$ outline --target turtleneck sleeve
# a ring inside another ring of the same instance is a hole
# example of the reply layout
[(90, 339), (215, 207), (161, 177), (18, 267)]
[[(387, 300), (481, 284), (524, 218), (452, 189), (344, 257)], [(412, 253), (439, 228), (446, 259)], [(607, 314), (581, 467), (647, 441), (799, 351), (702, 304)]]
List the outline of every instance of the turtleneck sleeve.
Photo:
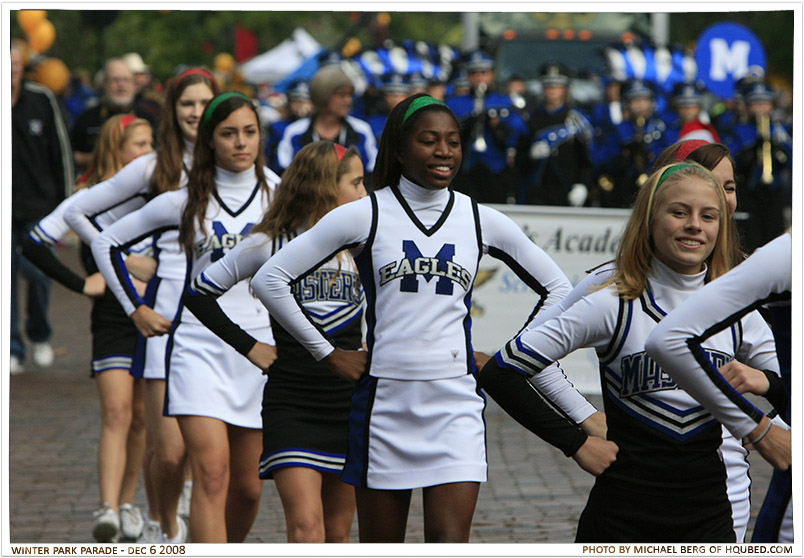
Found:
[[(111, 221), (117, 220), (124, 215), (123, 210), (130, 211), (144, 205), (147, 200), (150, 181), (156, 162), (156, 153), (150, 153), (135, 159), (110, 178), (89, 188), (86, 194), (68, 207), (64, 215), (65, 220), (81, 239), (85, 243), (90, 244), (100, 233), (103, 228), (97, 218), (100, 214), (110, 213)], [(128, 203), (139, 198), (139, 203)]]
[[(729, 385), (702, 352), (702, 347), (707, 339), (738, 321), (750, 318), (758, 306), (768, 302), (789, 301), (792, 284), (790, 263), (792, 246), (791, 235), (785, 234), (755, 252), (752, 256), (728, 273), (703, 287), (661, 320), (646, 341), (646, 351), (679, 386), (698, 400), (736, 437), (742, 438), (755, 429), (764, 414)], [(754, 344), (754, 354), (761, 354), (762, 344)], [(746, 362), (751, 366), (762, 368), (771, 367), (773, 363), (759, 366)], [(750, 333), (748, 327), (744, 326), (744, 338)]]
[(365, 245), (369, 235), (372, 221), (372, 200), (370, 196), (332, 209), (313, 227), (293, 240), (281, 249), (256, 272), (251, 282), (255, 294), (268, 309), (270, 314), (318, 360), (324, 359), (335, 347), (325, 334), (308, 320), (291, 291), (291, 284), (301, 277), (305, 276), (333, 257), (343, 249), (350, 249), (355, 256)]

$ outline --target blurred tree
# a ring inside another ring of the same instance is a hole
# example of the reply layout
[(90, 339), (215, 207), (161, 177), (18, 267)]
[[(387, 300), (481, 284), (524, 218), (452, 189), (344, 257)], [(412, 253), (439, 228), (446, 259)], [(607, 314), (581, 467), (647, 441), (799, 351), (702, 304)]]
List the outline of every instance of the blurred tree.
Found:
[[(48, 17), (57, 29), (57, 39), (47, 55), (62, 59), (70, 68), (83, 67), (93, 73), (100, 68), (105, 58), (133, 51), (139, 52), (157, 78), (164, 79), (172, 75), (179, 64), (212, 66), (215, 54), (233, 51), (234, 25), (238, 23), (257, 34), (261, 52), (272, 48), (288, 37), (297, 26), (303, 27), (324, 46), (341, 46), (353, 35), (366, 47), (373, 47), (372, 23), (377, 21), (376, 13), (326, 11), (322, 12), (152, 10), (119, 10), (114, 18), (109, 11), (48, 10)], [(715, 22), (729, 20), (741, 23), (756, 33), (765, 44), (771, 73), (782, 76), (791, 83), (793, 70), (793, 11), (771, 11), (767, 12), (671, 13), (670, 41), (689, 46), (707, 26)], [(397, 41), (404, 39), (422, 40), (459, 46), (462, 35), (460, 12), (386, 12), (389, 17), (384, 34)], [(15, 17), (11, 17), (11, 37), (24, 36)]]

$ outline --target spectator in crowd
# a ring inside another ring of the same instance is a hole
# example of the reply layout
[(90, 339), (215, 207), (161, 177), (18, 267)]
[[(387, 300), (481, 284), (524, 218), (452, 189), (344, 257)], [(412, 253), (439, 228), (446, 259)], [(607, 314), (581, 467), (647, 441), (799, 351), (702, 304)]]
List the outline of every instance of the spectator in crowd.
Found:
[(792, 191), (792, 133), (784, 124), (773, 120), (774, 92), (765, 82), (755, 82), (743, 93), (748, 113), (748, 121), (734, 125), (734, 135), (724, 142), (733, 150), (736, 166), (736, 173), (745, 179), (741, 191), (741, 208), (749, 214), (748, 219), (742, 223), (745, 248), (749, 253), (780, 235), (791, 223)]
[(122, 57), (133, 73), (135, 86), (135, 104), (141, 105), (142, 109), (151, 111), (156, 119), (160, 119), (163, 99), (153, 90), (153, 79), (149, 67), (138, 53), (134, 52), (130, 52)]
[(21, 255), (21, 246), (31, 229), (45, 216), (55, 209), (64, 198), (71, 193), (74, 185), (74, 172), (69, 138), (60, 107), (54, 94), (46, 87), (26, 81), (23, 77), (24, 68), (23, 55), (18, 45), (11, 44), (11, 73), (12, 185), (10, 332), (10, 372), (15, 375), (24, 371), (23, 364), (26, 354), (19, 323), (18, 277), (20, 272), (27, 281), (27, 290), (25, 332), (32, 345), (32, 358), (35, 365), (45, 368), (53, 364), (54, 352), (49, 342), (52, 331), (48, 319), (50, 280)]
[(508, 95), (494, 90), (495, 75), (492, 57), (481, 51), (472, 52), (465, 64), (469, 83), (469, 92), (465, 94), (456, 94), (447, 97), (446, 102), (458, 118), (460, 125), (463, 160), (461, 169), (453, 184), (454, 190), (467, 194), (482, 203), (514, 203), (518, 182), (515, 167), (516, 148), (521, 136), (528, 133), (524, 122), (515, 111)]
[(268, 126), (265, 143), (266, 164), (276, 172), (280, 172), (277, 160), (277, 148), (287, 126), (301, 118), (308, 117), (312, 109), (312, 104), (310, 98), (309, 84), (303, 80), (294, 80), (287, 88), (285, 93), (287, 101), (284, 107), (284, 113), (282, 118), (272, 123)]
[(103, 91), (99, 103), (87, 109), (79, 115), (73, 124), (71, 131), (71, 139), (76, 166), (83, 170), (90, 162), (93, 149), (103, 123), (111, 116), (123, 113), (133, 114), (148, 121), (153, 129), (157, 129), (159, 117), (152, 112), (151, 108), (136, 100), (135, 76), (124, 59), (120, 58), (111, 58), (104, 64), (102, 87)]
[(542, 66), (539, 77), (543, 93), (541, 103), (534, 107), (528, 120), (529, 133), (518, 149), (520, 168), (525, 171), (518, 199), (519, 203), (542, 205), (564, 205), (581, 206), (585, 204), (593, 174), (590, 149), (593, 138), (593, 128), (587, 116), (578, 109), (569, 105), (568, 89), (570, 82), (570, 71), (560, 63), (548, 62)]
[(88, 72), (82, 68), (77, 68), (71, 72), (70, 80), (65, 90), (62, 95), (62, 102), (66, 111), (69, 127), (75, 120), (85, 109), (91, 103), (97, 102), (97, 94), (91, 85), (91, 80)]
[(383, 84), (382, 89), (384, 105), (384, 111), (369, 117), (368, 121), (375, 135), (377, 141), (379, 141), (388, 116), (395, 106), (408, 96), (412, 94), (412, 88), (410, 83), (402, 74), (392, 74), (387, 78)]
[(373, 170), (377, 152), (377, 144), (369, 123), (350, 115), (353, 103), (354, 85), (338, 64), (329, 64), (320, 68), (313, 77), (310, 83), (310, 96), (313, 106), (313, 113), (308, 117), (302, 118), (287, 126), (277, 148), (277, 164), (280, 170), (287, 168), (295, 154), (305, 145), (314, 141), (327, 140), (348, 147), (354, 146), (359, 150), (366, 174)]

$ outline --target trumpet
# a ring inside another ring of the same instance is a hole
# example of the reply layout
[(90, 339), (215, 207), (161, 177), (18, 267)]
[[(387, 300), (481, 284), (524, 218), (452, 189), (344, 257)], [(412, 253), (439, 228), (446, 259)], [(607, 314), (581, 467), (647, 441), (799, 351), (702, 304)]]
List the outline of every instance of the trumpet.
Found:
[(474, 150), (478, 152), (485, 152), (487, 149), (487, 144), (484, 135), (484, 108), (484, 104), (487, 87), (486, 83), (480, 83), (477, 87), (474, 94), (474, 101), (473, 114), (476, 118), (473, 134), (474, 138), (473, 145)]
[(770, 133), (770, 117), (766, 114), (761, 114), (758, 119), (758, 126), (760, 135), (762, 139), (761, 151), (762, 165), (762, 174), (761, 179), (764, 184), (770, 184), (773, 182), (772, 167), (772, 149)]

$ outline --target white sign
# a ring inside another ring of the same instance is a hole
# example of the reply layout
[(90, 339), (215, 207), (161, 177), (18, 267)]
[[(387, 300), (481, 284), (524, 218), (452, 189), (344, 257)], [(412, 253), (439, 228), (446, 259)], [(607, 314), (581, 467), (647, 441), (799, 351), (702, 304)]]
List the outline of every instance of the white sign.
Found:
[[(574, 285), (584, 277), (587, 271), (614, 258), (624, 225), (631, 211), (626, 209), (580, 208), (506, 205), (492, 206), (504, 213), (520, 226), (527, 236), (553, 258)], [(539, 297), (504, 263), (484, 255), (475, 281), (472, 302), (472, 344), (475, 349), (491, 354), (497, 351), (525, 325)], [(584, 349), (561, 361), (562, 367), (578, 389), (584, 393), (600, 393), (597, 359), (592, 349)]]

